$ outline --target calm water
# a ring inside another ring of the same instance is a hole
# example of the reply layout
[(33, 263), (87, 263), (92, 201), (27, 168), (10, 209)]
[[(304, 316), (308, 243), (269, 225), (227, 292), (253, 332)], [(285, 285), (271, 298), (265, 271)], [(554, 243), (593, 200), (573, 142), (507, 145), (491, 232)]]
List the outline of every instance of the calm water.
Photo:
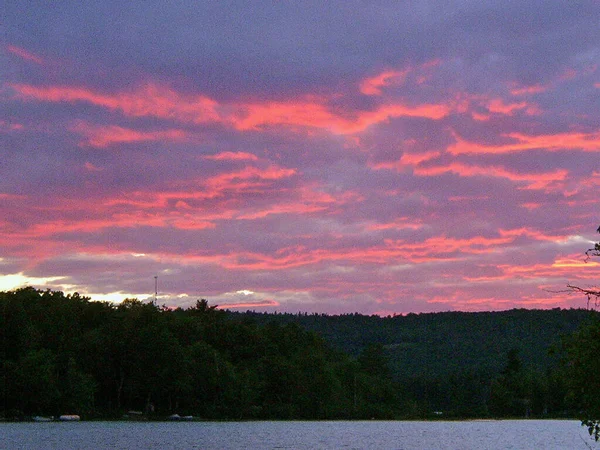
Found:
[(585, 429), (576, 421), (506, 421), (427, 422), (368, 421), (362, 422), (337, 421), (331, 422), (234, 422), (224, 423), (206, 422), (154, 423), (126, 422), (26, 423), (0, 423), (0, 448), (5, 449), (258, 449), (428, 449), (491, 449), (549, 449), (572, 450), (593, 448), (600, 449), (589, 437)]

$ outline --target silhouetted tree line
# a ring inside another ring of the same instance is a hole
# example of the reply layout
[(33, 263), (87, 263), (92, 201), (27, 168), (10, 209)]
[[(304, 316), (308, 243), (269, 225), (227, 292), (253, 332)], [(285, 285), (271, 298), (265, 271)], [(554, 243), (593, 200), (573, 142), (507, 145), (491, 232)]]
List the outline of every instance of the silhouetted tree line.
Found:
[(574, 416), (579, 406), (570, 400), (567, 378), (556, 357), (547, 354), (550, 345), (560, 343), (559, 334), (569, 334), (592, 313), (584, 310), (512, 311), (501, 313), (454, 313), (424, 314), (381, 318), (377, 316), (233, 313), (217, 309), (202, 299), (189, 309), (171, 309), (130, 299), (119, 304), (92, 301), (80, 295), (26, 288), (0, 293), (1, 366), (0, 383), (0, 414), (7, 418), (40, 415), (79, 414), (86, 418), (118, 418), (130, 410), (142, 411), (146, 417), (164, 417), (173, 413), (188, 414), (207, 419), (342, 419), (450, 417), (535, 417)]
[(117, 305), (106, 302), (96, 302), (82, 296), (25, 288), (0, 294), (1, 365), (0, 408), (4, 417), (19, 417), (76, 413), (86, 418), (101, 417), (119, 417), (128, 410), (140, 411), (149, 417), (163, 417), (172, 413), (189, 414), (208, 419), (267, 419), (391, 418), (400, 411), (395, 389), (386, 367), (386, 361), (379, 347), (368, 347), (360, 358), (355, 359), (333, 349), (321, 338), (295, 324), (280, 325), (272, 322), (261, 327), (247, 318), (239, 320), (201, 300), (192, 308), (174, 310), (134, 300), (127, 300)]

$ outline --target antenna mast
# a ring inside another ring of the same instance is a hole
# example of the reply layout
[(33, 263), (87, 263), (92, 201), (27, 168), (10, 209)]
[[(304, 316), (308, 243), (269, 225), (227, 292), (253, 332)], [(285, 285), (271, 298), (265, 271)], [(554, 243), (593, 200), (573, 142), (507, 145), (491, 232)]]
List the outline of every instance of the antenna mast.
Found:
[(157, 285), (157, 281), (158, 277), (156, 274), (154, 277), (155, 284), (154, 301), (155, 305), (157, 301), (157, 292), (158, 294)]

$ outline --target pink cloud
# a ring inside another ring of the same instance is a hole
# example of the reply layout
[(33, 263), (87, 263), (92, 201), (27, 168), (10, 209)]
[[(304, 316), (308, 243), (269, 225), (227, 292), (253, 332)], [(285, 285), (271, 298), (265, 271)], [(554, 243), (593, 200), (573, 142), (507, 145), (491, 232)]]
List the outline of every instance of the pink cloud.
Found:
[(12, 84), (11, 86), (21, 98), (52, 102), (85, 102), (112, 110), (118, 110), (126, 115), (135, 117), (150, 116), (187, 122), (199, 123), (220, 121), (220, 116), (217, 110), (217, 102), (205, 96), (194, 96), (184, 97), (169, 88), (151, 84), (147, 84), (135, 92), (122, 92), (118, 94), (103, 94), (84, 88), (64, 86), (39, 87), (22, 84)]
[[(21, 230), (4, 230), (7, 240), (1, 240), (2, 244), (22, 245), (48, 239), (51, 241), (53, 237), (67, 233), (94, 233), (104, 229), (119, 228), (134, 228), (144, 226), (162, 228), (172, 228), (200, 230), (214, 227), (215, 225), (201, 216), (183, 215), (176, 211), (148, 212), (138, 210), (125, 213), (95, 207), (84, 210), (82, 207), (81, 212), (85, 211), (81, 220), (75, 218), (71, 220), (59, 219), (41, 220)], [(54, 242), (47, 250), (51, 254), (51, 247), (61, 248), (60, 242)]]
[[(362, 200), (361, 196), (356, 193), (348, 191), (340, 193), (335, 196), (318, 190), (310, 186), (301, 186), (294, 192), (289, 193), (291, 198), (283, 202), (275, 202), (269, 205), (256, 208), (246, 208), (235, 217), (238, 219), (257, 219), (266, 217), (271, 215), (291, 214), (300, 215), (312, 214), (327, 211), (331, 212), (343, 205), (354, 202), (358, 202)], [(299, 200), (293, 200), (295, 196)]]
[(515, 96), (520, 96), (531, 95), (541, 93), (547, 91), (549, 88), (549, 86), (538, 84), (531, 85), (527, 86), (520, 86), (515, 83), (511, 89), (510, 88), (510, 93)]
[(539, 208), (543, 205), (541, 203), (529, 202), (525, 202), (527, 203), (522, 203), (520, 206), (526, 209), (530, 210), (534, 210)]
[(366, 229), (370, 231), (390, 230), (409, 229), (416, 230), (421, 228), (425, 225), (421, 222), (417, 221), (412, 221), (407, 218), (402, 218), (391, 222), (381, 223), (374, 223), (366, 225)]
[(91, 172), (99, 172), (103, 170), (101, 167), (98, 167), (93, 164), (89, 162), (86, 162), (84, 165), (85, 169)]
[(274, 300), (270, 300), (266, 299), (267, 300), (263, 300), (244, 302), (230, 303), (219, 305), (219, 309), (227, 309), (231, 308), (235, 309), (240, 308), (246, 308), (250, 309), (258, 307), (275, 307), (280, 306), (280, 303)]
[(296, 170), (287, 168), (280, 167), (275, 164), (263, 169), (252, 166), (248, 166), (241, 170), (232, 172), (224, 173), (207, 179), (203, 184), (211, 190), (218, 192), (226, 190), (244, 190), (250, 187), (256, 187), (264, 185), (264, 183), (289, 177), (296, 174)]
[(226, 151), (228, 152), (223, 152), (213, 155), (208, 155), (201, 157), (204, 159), (218, 161), (242, 161), (247, 160), (254, 161), (259, 160), (257, 156), (253, 154), (245, 152), (234, 152)]
[(490, 98), (484, 95), (471, 95), (462, 93), (455, 101), (457, 110), (464, 113), (469, 112), (473, 119), (477, 121), (487, 121), (496, 116), (513, 116), (518, 113), (522, 113), (532, 117), (541, 113), (538, 105), (527, 101), (513, 102), (497, 97)]
[[(196, 206), (194, 207), (203, 218), (208, 221), (234, 218), (239, 206), (240, 196), (250, 193), (257, 194), (267, 194), (276, 192), (277, 188), (273, 183), (291, 177), (296, 174), (296, 170), (275, 165), (262, 168), (249, 166), (239, 170), (225, 172), (209, 177), (196, 180), (184, 180), (172, 182), (170, 186), (158, 192), (147, 192), (143, 191), (131, 192), (122, 197), (106, 199), (103, 204), (107, 207), (127, 207), (145, 210), (153, 210), (165, 208), (171, 205), (178, 205), (179, 209), (191, 209), (190, 203), (193, 202)], [(224, 204), (216, 203), (210, 203), (211, 210), (207, 211), (202, 202), (209, 200), (223, 200)]]
[(2, 120), (0, 120), (0, 132), (6, 131), (7, 132), (11, 131), (24, 130), (25, 128), (23, 124), (19, 123), (14, 123)]
[(385, 71), (373, 77), (363, 80), (360, 84), (360, 92), (366, 95), (382, 95), (382, 88), (391, 85), (403, 83), (408, 71), (409, 70), (403, 71)]
[(40, 57), (31, 52), (24, 49), (20, 47), (12, 45), (6, 45), (6, 49), (12, 54), (27, 61), (29, 61), (40, 65), (44, 64), (44, 60)]
[(433, 69), (441, 65), (442, 61), (439, 59), (434, 59), (417, 66), (408, 66), (401, 70), (386, 70), (372, 77), (366, 78), (360, 82), (359, 89), (362, 94), (372, 96), (382, 96), (384, 87), (403, 85), (409, 75), (414, 75), (414, 83), (418, 85), (424, 85), (431, 77)]
[(505, 279), (513, 279), (516, 277), (530, 279), (546, 279), (570, 277), (580, 280), (587, 280), (595, 282), (600, 275), (600, 264), (595, 262), (587, 263), (582, 259), (562, 258), (559, 255), (552, 263), (546, 264), (540, 263), (528, 265), (500, 265), (499, 268), (503, 271)]
[(490, 145), (469, 142), (455, 135), (457, 142), (448, 147), (447, 151), (451, 154), (457, 155), (462, 154), (499, 154), (520, 152), (537, 149), (542, 149), (555, 152), (565, 150), (574, 150), (586, 152), (600, 152), (600, 132), (590, 133), (584, 133), (574, 132), (532, 136), (514, 132), (502, 135), (510, 139), (514, 142), (508, 144)]
[(403, 153), (399, 160), (395, 161), (388, 161), (377, 163), (371, 163), (370, 167), (376, 170), (386, 169), (395, 170), (399, 172), (419, 165), (424, 162), (434, 159), (440, 156), (442, 152), (436, 151), (427, 151), (429, 152), (417, 153), (411, 153), (407, 152)]
[(397, 263), (405, 262), (416, 263), (450, 261), (458, 261), (470, 255), (481, 255), (492, 254), (500, 248), (514, 244), (517, 238), (528, 237), (537, 240), (539, 236), (526, 230), (511, 230), (503, 232), (500, 236), (490, 238), (479, 236), (468, 238), (454, 238), (446, 236), (435, 236), (420, 242), (413, 243), (402, 240), (385, 240), (383, 244), (364, 248), (350, 248), (336, 249), (316, 248), (312, 249), (301, 245), (282, 248), (271, 254), (243, 251), (218, 255), (190, 256), (190, 262), (195, 261), (209, 262), (231, 270), (258, 271), (264, 270), (269, 271), (297, 268), (327, 262), (362, 264), (376, 264), (385, 265), (393, 261)]
[(453, 173), (465, 177), (481, 176), (488, 177), (504, 178), (516, 182), (524, 182), (526, 189), (547, 189), (554, 183), (560, 181), (564, 181), (568, 175), (568, 171), (561, 169), (552, 172), (540, 173), (517, 173), (498, 166), (484, 166), (470, 165), (454, 162), (447, 165), (438, 166), (416, 167), (414, 173), (420, 176), (434, 176), (446, 173)]
[(88, 145), (94, 147), (103, 148), (113, 144), (141, 142), (148, 141), (183, 141), (186, 137), (185, 131), (173, 129), (162, 131), (150, 131), (152, 132), (139, 131), (114, 125), (106, 126), (91, 125), (85, 122), (79, 121), (70, 130), (86, 137), (86, 140), (82, 142), (82, 145)]
[(512, 116), (515, 111), (521, 110), (525, 110), (530, 111), (531, 107), (526, 102), (512, 103), (505, 103), (501, 98), (496, 98), (490, 100), (487, 106), (488, 110), (493, 113), (503, 114), (505, 115)]
[(559, 306), (559, 305), (565, 308), (573, 305), (573, 297), (554, 295), (523, 295), (519, 298), (515, 297), (498, 297), (486, 296), (474, 297), (475, 293), (467, 293), (459, 291), (451, 295), (436, 296), (429, 300), (428, 303), (446, 305), (454, 310), (469, 311), (496, 310), (494, 311), (506, 310), (515, 308), (546, 309)]
[[(194, 180), (187, 180), (188, 191), (137, 192), (92, 203), (64, 199), (50, 204), (35, 205), (35, 199), (29, 199), (30, 205), (24, 210), (21, 203), (19, 207), (23, 214), (13, 218), (16, 226), (8, 222), (2, 224), (2, 234), (8, 239), (1, 239), (1, 244), (19, 254), (26, 252), (30, 245), (55, 238), (66, 233), (89, 234), (105, 229), (151, 227), (164, 229), (199, 230), (215, 228), (214, 220), (230, 219), (237, 215), (247, 214), (235, 210), (235, 203), (230, 203), (232, 199), (250, 192), (275, 192), (274, 182), (295, 175), (295, 170), (272, 165), (262, 168), (249, 166), (237, 171), (227, 172), (194, 182)], [(304, 213), (310, 208), (317, 209), (301, 201), (294, 208), (288, 203), (282, 204), (281, 213)], [(49, 255), (56, 250), (68, 251), (60, 242), (43, 244)], [(186, 202), (222, 198), (223, 204), (202, 204), (191, 206)], [(0, 197), (8, 201), (22, 203), (22, 197), (3, 193)], [(98, 171), (96, 167), (89, 163), (84, 166), (90, 171)], [(9, 203), (3, 206), (4, 213), (8, 214)], [(71, 211), (79, 211), (75, 216)], [(263, 209), (271, 208), (266, 204)], [(238, 202), (238, 207), (244, 206)]]
[(309, 127), (326, 130), (339, 134), (352, 134), (361, 132), (373, 125), (384, 122), (394, 117), (420, 117), (438, 120), (449, 114), (449, 108), (444, 105), (430, 104), (411, 106), (396, 104), (383, 105), (372, 111), (348, 112), (353, 118), (347, 118), (332, 112), (322, 103), (302, 102), (275, 102), (246, 105), (242, 108), (242, 113), (233, 119), (235, 127), (240, 131), (257, 130), (266, 126), (278, 126)]
[(28, 100), (36, 100), (52, 102), (84, 102), (112, 110), (117, 110), (128, 116), (136, 117), (149, 116), (195, 123), (220, 123), (227, 126), (231, 126), (240, 131), (257, 130), (263, 127), (272, 127), (279, 126), (321, 129), (338, 134), (350, 134), (362, 132), (369, 127), (396, 117), (420, 117), (436, 120), (446, 117), (451, 109), (445, 104), (420, 104), (412, 106), (396, 103), (382, 105), (371, 111), (348, 111), (344, 116), (333, 112), (326, 106), (326, 100), (318, 100), (307, 98), (284, 102), (234, 103), (221, 105), (206, 96), (183, 96), (168, 88), (149, 83), (137, 91), (114, 94), (102, 94), (83, 88), (60, 86), (42, 87), (20, 84), (10, 85), (21, 99)]

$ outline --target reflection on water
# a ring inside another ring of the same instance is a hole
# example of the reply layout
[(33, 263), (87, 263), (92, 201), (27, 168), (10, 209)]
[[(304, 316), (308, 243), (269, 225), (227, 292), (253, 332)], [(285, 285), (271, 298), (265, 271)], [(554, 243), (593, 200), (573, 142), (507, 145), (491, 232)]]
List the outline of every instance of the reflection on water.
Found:
[(600, 449), (589, 437), (578, 421), (534, 420), (504, 421), (427, 422), (369, 421), (300, 422), (145, 422), (0, 423), (0, 447), (8, 449), (228, 449), (401, 449), (405, 450), (442, 449), (537, 449)]

